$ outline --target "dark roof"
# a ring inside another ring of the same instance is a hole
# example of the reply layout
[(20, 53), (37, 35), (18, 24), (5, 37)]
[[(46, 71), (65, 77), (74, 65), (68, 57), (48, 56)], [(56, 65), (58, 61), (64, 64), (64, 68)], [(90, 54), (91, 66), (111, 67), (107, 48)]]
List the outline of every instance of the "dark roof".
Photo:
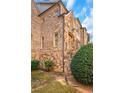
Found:
[[(69, 13), (69, 12), (61, 0), (57, 1), (59, 2), (52, 2), (48, 3), (44, 2), (45, 3), (41, 2), (38, 4), (53, 4), (53, 5), (43, 12), (38, 15), (39, 16), (40, 16), (46, 12), (48, 12), (46, 11), (50, 9), (61, 2), (62, 6), (66, 9), (67, 13), (64, 13), (58, 16), (59, 17), (64, 15), (65, 14)], [(86, 27), (82, 27), (81, 23), (79, 19), (80, 18), (76, 18), (80, 25), (80, 28), (83, 28), (87, 31)], [(70, 11), (71, 11), (71, 10), (70, 9)]]
[(55, 4), (57, 2), (48, 2), (50, 3), (46, 2), (36, 2), (36, 4)]
[(58, 17), (64, 16), (64, 15), (69, 13), (71, 10), (69, 11), (67, 11), (67, 13), (60, 14)]
[(66, 13), (62, 13), (64, 14), (60, 14), (58, 17), (64, 16)]
[(59, 1), (61, 0), (43, 0), (35, 2), (41, 4), (39, 3), (43, 4), (41, 3), (48, 4), (54, 4), (58, 2)]
[(46, 11), (50, 9), (59, 3), (61, 1), (59, 1), (53, 5), (46, 10), (37, 16), (40, 16), (46, 12), (48, 12)]
[(61, 2), (64, 8), (65, 8), (68, 14), (68, 11), (61, 0), (59, 0), (59, 1), (55, 3), (50, 7), (46, 10), (37, 16), (40, 16), (46, 12), (48, 12), (46, 11), (50, 9)]

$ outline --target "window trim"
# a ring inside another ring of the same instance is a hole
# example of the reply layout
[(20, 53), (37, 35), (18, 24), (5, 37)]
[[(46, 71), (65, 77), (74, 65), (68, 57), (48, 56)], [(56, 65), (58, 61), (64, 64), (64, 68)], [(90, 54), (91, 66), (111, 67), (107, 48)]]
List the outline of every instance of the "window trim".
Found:
[[(54, 36), (53, 36), (53, 47), (58, 47), (58, 41), (60, 41), (58, 39), (59, 38), (59, 35), (58, 32), (54, 32)], [(57, 34), (57, 41), (56, 41), (56, 34)], [(57, 43), (56, 43), (57, 42)]]
[(40, 49), (43, 49), (44, 47), (44, 36), (41, 36), (41, 38)]

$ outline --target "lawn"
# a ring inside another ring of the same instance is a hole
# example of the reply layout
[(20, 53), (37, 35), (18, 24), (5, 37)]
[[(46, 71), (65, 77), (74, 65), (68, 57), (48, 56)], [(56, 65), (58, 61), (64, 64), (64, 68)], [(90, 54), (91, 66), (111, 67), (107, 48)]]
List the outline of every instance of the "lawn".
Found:
[(68, 85), (62, 85), (61, 83), (57, 82), (52, 82), (44, 86), (43, 87), (36, 90), (32, 91), (32, 93), (77, 93), (75, 89)]
[(46, 72), (38, 70), (34, 71), (32, 71), (31, 74), (32, 78), (31, 76), (32, 82), (31, 80), (32, 86), (32, 93), (78, 93), (76, 90), (76, 89), (69, 85), (64, 85), (61, 83), (55, 80), (55, 79), (54, 75), (50, 72)]
[(32, 89), (36, 88), (40, 86), (42, 86), (47, 83), (49, 83), (54, 79), (53, 76), (49, 75), (49, 73), (45, 73), (45, 72), (38, 70), (34, 70), (36, 71), (32, 71), (31, 74), (31, 83)]
[(53, 80), (53, 77), (48, 74), (50, 73), (46, 73), (40, 70), (34, 70), (36, 71), (32, 71), (31, 74), (31, 79), (35, 81), (36, 80), (44, 80), (49, 81)]

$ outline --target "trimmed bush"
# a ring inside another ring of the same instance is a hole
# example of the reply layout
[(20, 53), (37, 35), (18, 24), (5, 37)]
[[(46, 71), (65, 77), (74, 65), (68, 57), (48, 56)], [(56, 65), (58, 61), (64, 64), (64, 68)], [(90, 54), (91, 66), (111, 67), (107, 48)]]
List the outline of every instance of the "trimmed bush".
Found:
[(71, 66), (71, 70), (73, 75), (75, 79), (83, 84), (87, 84), (85, 85), (89, 84), (93, 84), (93, 44), (90, 44), (86, 45), (80, 48), (72, 59)]
[(40, 61), (36, 60), (31, 60), (31, 70), (37, 70), (39, 65)]
[(53, 61), (49, 59), (44, 62), (45, 66), (45, 69), (48, 71), (52, 70), (54, 65)]

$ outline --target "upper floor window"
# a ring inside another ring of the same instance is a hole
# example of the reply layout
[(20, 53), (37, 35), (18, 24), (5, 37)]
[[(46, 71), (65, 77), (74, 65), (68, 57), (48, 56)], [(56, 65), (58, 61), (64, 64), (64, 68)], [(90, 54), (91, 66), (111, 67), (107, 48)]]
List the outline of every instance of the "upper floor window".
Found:
[(44, 37), (42, 35), (41, 40), (41, 49), (44, 48)]
[(54, 34), (54, 47), (58, 47), (58, 33), (56, 31)]

